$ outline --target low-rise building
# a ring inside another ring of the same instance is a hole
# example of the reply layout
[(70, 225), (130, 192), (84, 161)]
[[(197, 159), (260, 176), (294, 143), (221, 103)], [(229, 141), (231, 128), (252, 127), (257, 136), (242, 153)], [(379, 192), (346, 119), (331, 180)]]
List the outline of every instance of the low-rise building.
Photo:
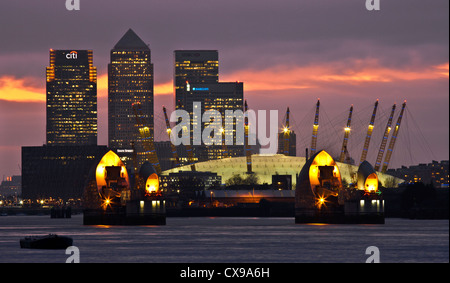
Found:
[(401, 168), (393, 169), (389, 169), (386, 173), (399, 178), (404, 179), (408, 183), (416, 183), (421, 182), (425, 184), (432, 184), (435, 188), (449, 187), (449, 160), (444, 160), (439, 162), (434, 160), (429, 164), (423, 163), (416, 165), (408, 166), (410, 167), (402, 166)]
[(19, 174), (14, 176), (10, 176), (3, 180), (0, 184), (0, 199), (12, 197), (19, 197), (21, 194), (21, 188), (22, 178)]

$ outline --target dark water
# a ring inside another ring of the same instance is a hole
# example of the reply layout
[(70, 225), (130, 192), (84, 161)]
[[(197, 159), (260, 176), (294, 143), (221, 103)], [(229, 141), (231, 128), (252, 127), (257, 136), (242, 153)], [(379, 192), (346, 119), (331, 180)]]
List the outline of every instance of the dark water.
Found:
[(368, 257), (365, 253), (367, 247), (375, 246), (380, 250), (380, 262), (449, 262), (449, 220), (424, 220), (386, 219), (386, 225), (304, 225), (294, 224), (294, 218), (167, 218), (167, 226), (82, 226), (82, 216), (76, 215), (69, 219), (51, 219), (47, 216), (8, 216), (0, 217), (0, 262), (49, 262), (64, 263), (69, 256), (65, 254), (65, 250), (37, 250), (19, 249), (19, 239), (28, 235), (42, 235), (52, 233), (71, 236), (80, 252), (80, 262), (130, 262), (187, 263), (200, 262), (215, 263), (226, 262), (249, 263), (257, 262), (270, 263), (331, 262), (365, 262)]

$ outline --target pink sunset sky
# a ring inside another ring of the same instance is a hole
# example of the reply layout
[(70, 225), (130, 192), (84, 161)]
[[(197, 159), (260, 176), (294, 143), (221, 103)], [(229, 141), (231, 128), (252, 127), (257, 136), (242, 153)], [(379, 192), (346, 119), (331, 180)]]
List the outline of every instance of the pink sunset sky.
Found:
[(93, 49), (94, 63), (98, 70), (98, 144), (107, 145), (107, 68), (110, 50), (130, 27), (151, 47), (155, 79), (155, 140), (167, 140), (162, 113), (162, 105), (173, 111), (173, 51), (181, 49), (213, 49), (219, 51), (219, 69), (220, 81), (244, 81), (244, 95), (251, 109), (279, 110), (280, 128), (287, 106), (291, 112), (291, 128), (297, 133), (297, 156), (304, 156), (304, 148), (310, 145), (315, 103), (319, 97), (321, 101), (321, 113), (318, 145), (336, 156), (339, 152), (349, 108), (353, 103), (354, 113), (348, 149), (352, 158), (359, 160), (373, 105), (378, 98), (380, 104), (368, 158), (369, 162), (374, 163), (389, 112), (395, 102), (399, 110), (402, 102), (407, 100), (407, 108), (391, 163), (390, 168), (449, 159), (449, 2), (445, 0), (381, 0), (381, 11), (366, 11), (364, 0), (300, 0), (260, 1), (238, 0), (217, 1), (205, 0), (129, 1), (81, 0), (81, 11), (66, 11), (64, 0), (39, 1), (26, 0), (2, 2), (0, 12), (0, 177), (20, 174), (21, 146), (39, 146), (45, 143), (46, 114), (45, 109), (45, 68), (49, 63), (49, 49)]

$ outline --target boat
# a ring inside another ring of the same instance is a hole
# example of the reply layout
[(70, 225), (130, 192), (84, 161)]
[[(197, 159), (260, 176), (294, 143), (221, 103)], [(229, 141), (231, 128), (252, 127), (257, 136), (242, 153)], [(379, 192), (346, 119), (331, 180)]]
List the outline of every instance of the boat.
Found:
[(72, 246), (73, 240), (72, 238), (65, 236), (59, 236), (55, 234), (51, 234), (43, 236), (30, 236), (20, 239), (20, 248), (37, 249), (65, 249), (70, 246)]

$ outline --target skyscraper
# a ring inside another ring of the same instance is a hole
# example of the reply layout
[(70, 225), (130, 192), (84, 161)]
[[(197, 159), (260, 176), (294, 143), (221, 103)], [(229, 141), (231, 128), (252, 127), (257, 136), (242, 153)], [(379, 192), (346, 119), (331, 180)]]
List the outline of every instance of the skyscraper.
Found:
[(46, 81), (47, 101), (46, 105), (47, 115), (47, 123), (46, 127), (47, 141), (47, 145), (97, 145), (97, 71), (93, 64), (93, 54), (92, 50), (56, 50), (50, 49), (50, 66), (46, 68)]
[[(218, 82), (214, 83), (189, 84), (187, 94), (185, 98), (186, 105), (184, 109), (189, 113), (192, 118), (192, 124), (201, 118), (196, 116), (194, 109), (194, 102), (201, 102), (201, 109), (200, 113), (204, 113), (209, 110), (216, 110), (221, 114), (222, 122), (222, 129), (225, 130), (225, 139), (222, 140), (222, 144), (226, 140), (233, 141), (233, 145), (228, 145), (225, 147), (222, 145), (208, 145), (194, 146), (195, 154), (199, 161), (203, 161), (229, 157), (244, 156), (244, 146), (237, 144), (237, 127), (241, 126), (243, 131), (244, 121), (242, 117), (227, 119), (225, 114), (227, 110), (234, 111), (239, 110), (243, 111), (243, 82)], [(210, 121), (202, 121), (201, 128), (202, 133), (206, 125), (210, 125)], [(193, 128), (191, 125), (191, 137), (194, 137)], [(233, 131), (226, 131), (229, 127)]]
[(93, 64), (93, 50), (54, 50), (50, 49), (50, 65), (47, 69), (46, 75), (47, 101), (47, 125), (46, 129), (47, 139), (47, 144), (42, 146), (22, 147), (22, 197), (34, 201), (38, 199), (61, 198), (65, 200), (81, 198), (83, 192), (86, 178), (92, 167), (107, 150), (106, 146), (97, 146), (97, 71)]
[(186, 105), (187, 94), (186, 87), (187, 83), (191, 84), (208, 83), (217, 83), (219, 80), (219, 73), (218, 50), (174, 50), (175, 68), (174, 82), (175, 92), (175, 107), (184, 109)]
[(133, 149), (133, 142), (138, 155), (139, 164), (143, 164), (143, 154), (142, 145), (138, 142), (140, 139), (134, 112), (132, 107), (133, 103), (140, 102), (142, 111), (150, 129), (151, 136), (153, 137), (154, 129), (154, 118), (153, 114), (154, 106), (153, 88), (154, 84), (153, 77), (153, 65), (151, 62), (151, 52), (149, 47), (136, 34), (132, 29), (129, 29), (113, 48), (110, 53), (110, 62), (108, 65), (108, 139), (110, 148), (115, 149), (126, 165), (130, 165)]
[[(243, 82), (219, 82), (219, 71), (218, 50), (178, 50), (174, 52), (175, 62), (175, 66), (174, 83), (176, 108), (185, 110), (191, 115), (191, 142), (193, 135), (193, 125), (199, 117), (194, 116), (194, 102), (201, 102), (201, 114), (208, 110), (216, 110), (222, 113), (222, 121), (225, 122), (225, 111), (230, 110), (234, 111), (239, 110), (243, 111)], [(241, 145), (236, 145), (236, 129), (231, 133), (225, 132), (226, 138), (234, 141), (234, 145), (230, 145), (226, 148), (219, 145), (197, 145), (193, 147), (195, 156), (199, 161), (203, 161), (231, 156), (240, 156), (244, 154), (244, 147)], [(243, 126), (243, 121), (237, 121), (236, 119), (232, 122), (235, 129), (237, 125)], [(202, 130), (208, 123), (203, 122), (201, 126)]]

